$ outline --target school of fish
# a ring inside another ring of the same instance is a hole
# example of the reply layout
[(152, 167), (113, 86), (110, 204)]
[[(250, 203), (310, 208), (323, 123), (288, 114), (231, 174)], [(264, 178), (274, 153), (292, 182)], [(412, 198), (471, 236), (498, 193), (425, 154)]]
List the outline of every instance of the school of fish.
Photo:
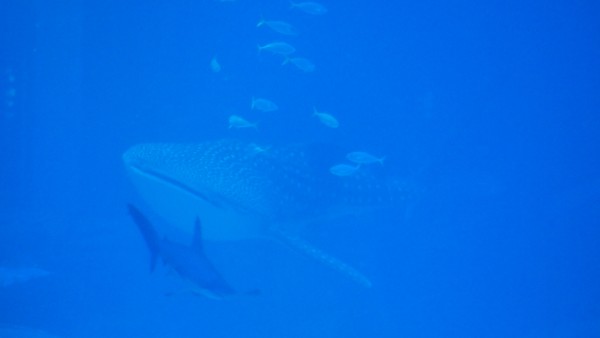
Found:
[[(293, 43), (287, 40), (300, 36), (302, 30), (292, 23), (276, 18), (266, 18), (261, 15), (255, 28), (269, 31), (275, 37), (270, 41), (256, 44), (258, 55), (268, 54), (282, 59), (281, 66), (294, 68), (301, 73), (309, 74), (315, 72), (317, 67), (310, 59), (299, 54)], [(259, 114), (257, 118), (248, 119), (242, 115), (234, 114), (228, 117), (228, 129), (233, 131), (247, 129), (258, 130), (258, 119), (276, 118), (272, 115), (280, 110), (279, 105), (269, 97), (260, 97), (252, 96), (250, 103), (250, 108), (248, 113)], [(329, 172), (333, 175), (340, 177), (350, 177), (361, 173), (362, 168), (374, 164), (382, 165), (386, 156), (376, 156), (364, 151), (355, 151), (347, 154), (345, 160), (349, 162), (340, 162), (331, 166)], [(291, 2), (289, 9), (292, 14), (318, 17), (329, 13), (328, 8), (322, 3), (310, 1)], [(339, 119), (334, 114), (313, 107), (312, 115), (319, 124), (330, 129), (338, 129), (340, 125)], [(210, 62), (210, 68), (215, 73), (219, 73), (222, 68), (215, 53)], [(257, 146), (254, 150), (258, 154), (264, 150)]]

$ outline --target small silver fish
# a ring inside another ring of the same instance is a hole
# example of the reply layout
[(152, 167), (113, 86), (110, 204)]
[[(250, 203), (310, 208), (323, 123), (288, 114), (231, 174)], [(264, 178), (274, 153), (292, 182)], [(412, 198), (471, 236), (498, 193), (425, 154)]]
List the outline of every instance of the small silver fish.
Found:
[(211, 60), (210, 62), (210, 66), (211, 70), (215, 73), (217, 73), (221, 71), (221, 66), (217, 59), (217, 58), (216, 54)]
[(333, 166), (329, 169), (329, 170), (331, 174), (342, 177), (352, 176), (356, 174), (360, 167), (360, 165), (338, 164)]
[(299, 57), (289, 58), (285, 57), (287, 58), (283, 61), (282, 65), (291, 64), (298, 68), (300, 70), (304, 72), (313, 72), (315, 69), (315, 65), (309, 60), (305, 58)]
[(367, 164), (380, 163), (382, 166), (385, 159), (385, 156), (379, 157), (377, 157), (366, 152), (358, 151), (354, 152), (351, 152), (346, 155), (346, 158), (350, 161), (357, 164)]
[(313, 115), (317, 117), (320, 121), (322, 123), (326, 126), (330, 127), (331, 128), (336, 128), (340, 125), (337, 119), (331, 115), (327, 113), (323, 112), (319, 112), (316, 108), (313, 108)]
[(281, 34), (291, 36), (295, 36), (299, 34), (295, 27), (288, 23), (283, 21), (273, 21), (261, 19), (257, 24), (256, 27), (261, 27), (265, 26), (276, 32)]
[(278, 106), (273, 102), (267, 99), (261, 98), (256, 98), (252, 97), (251, 105), (251, 109), (260, 111), (265, 112), (269, 112), (273, 111), (278, 110)]
[(257, 129), (257, 123), (252, 123), (237, 115), (231, 115), (228, 120), (229, 122), (229, 129), (251, 128), (253, 128)]
[(246, 149), (248, 154), (248, 155), (252, 156), (260, 154), (263, 154), (270, 150), (272, 146), (262, 146), (255, 143), (249, 143)]
[(297, 9), (302, 11), (308, 14), (315, 15), (323, 15), (327, 13), (328, 12), (327, 8), (323, 5), (319, 3), (315, 2), (303, 2), (297, 3), (291, 2), (291, 9)]
[(269, 43), (262, 46), (258, 45), (258, 49), (259, 53), (264, 50), (270, 52), (274, 54), (283, 55), (289, 55), (295, 52), (296, 50), (294, 47), (287, 43), (283, 42), (271, 42), (273, 43)]

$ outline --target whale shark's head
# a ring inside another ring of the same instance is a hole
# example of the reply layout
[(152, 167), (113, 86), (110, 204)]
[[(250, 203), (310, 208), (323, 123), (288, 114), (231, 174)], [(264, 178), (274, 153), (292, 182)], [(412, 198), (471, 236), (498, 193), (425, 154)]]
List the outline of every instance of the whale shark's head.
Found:
[(260, 147), (253, 143), (237, 140), (226, 139), (200, 143), (181, 144), (171, 143), (157, 143), (139, 144), (127, 150), (123, 156), (124, 163), (138, 191), (153, 210), (167, 221), (161, 230), (171, 238), (190, 239), (193, 231), (191, 225), (196, 216), (200, 216), (203, 221), (205, 238), (209, 240), (232, 240), (263, 236), (269, 227), (302, 222), (345, 210), (389, 203), (400, 196), (396, 189), (368, 175), (342, 179), (329, 173), (330, 166), (343, 156), (343, 152), (322, 146), (297, 145), (282, 147)]

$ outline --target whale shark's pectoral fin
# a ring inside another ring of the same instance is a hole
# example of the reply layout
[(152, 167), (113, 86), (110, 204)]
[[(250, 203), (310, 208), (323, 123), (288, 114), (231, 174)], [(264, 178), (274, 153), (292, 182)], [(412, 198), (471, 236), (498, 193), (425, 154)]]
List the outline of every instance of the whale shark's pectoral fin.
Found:
[(258, 296), (263, 293), (258, 289), (253, 289), (246, 291), (242, 292), (238, 292), (228, 295), (224, 295), (216, 293), (206, 289), (198, 288), (187, 288), (182, 290), (165, 292), (165, 296), (170, 297), (176, 296), (181, 294), (185, 294), (189, 293), (198, 296), (200, 296), (215, 300), (224, 300), (225, 298), (229, 298), (237, 295)]
[(164, 295), (168, 297), (172, 297), (177, 296), (183, 294), (190, 294), (204, 297), (215, 300), (223, 300), (224, 296), (221, 295), (210, 291), (206, 289), (191, 287), (193, 288), (187, 288), (179, 290), (165, 292)]
[(373, 287), (371, 281), (363, 274), (355, 268), (333, 256), (315, 247), (306, 241), (298, 237), (286, 233), (278, 229), (272, 228), (270, 230), (274, 237), (280, 242), (295, 250), (305, 254), (314, 259), (347, 276), (359, 284), (367, 288)]
[(187, 291), (191, 292), (193, 294), (205, 297), (210, 299), (217, 300), (223, 300), (224, 296), (223, 295), (212, 292), (210, 290), (198, 288), (193, 288)]

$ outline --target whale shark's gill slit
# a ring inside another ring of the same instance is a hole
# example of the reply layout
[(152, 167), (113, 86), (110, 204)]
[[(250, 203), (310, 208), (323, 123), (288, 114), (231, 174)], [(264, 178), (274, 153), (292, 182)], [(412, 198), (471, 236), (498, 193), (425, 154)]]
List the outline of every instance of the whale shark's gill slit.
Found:
[(133, 166), (134, 169), (144, 174), (162, 181), (177, 188), (182, 190), (207, 202), (217, 208), (224, 208), (221, 204), (196, 190), (191, 188), (188, 186), (176, 180), (165, 175), (155, 171), (142, 169), (138, 166)]
[(350, 265), (327, 253), (313, 246), (306, 241), (296, 236), (290, 235), (276, 229), (270, 229), (275, 239), (294, 250), (301, 252), (314, 259), (345, 275), (355, 282), (367, 288), (372, 288), (372, 282), (362, 273)]

